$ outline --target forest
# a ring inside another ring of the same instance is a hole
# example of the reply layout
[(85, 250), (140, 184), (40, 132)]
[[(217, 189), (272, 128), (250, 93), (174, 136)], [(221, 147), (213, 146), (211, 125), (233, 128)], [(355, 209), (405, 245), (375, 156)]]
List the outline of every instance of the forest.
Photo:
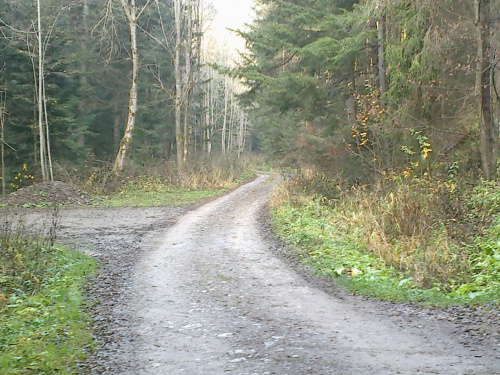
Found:
[(331, 174), (338, 173), (364, 183), (371, 183), (391, 173), (405, 172), (422, 176), (447, 173), (452, 165), (475, 178), (495, 179), (497, 163), (499, 109), (498, 92), (498, 20), (494, 18), (499, 4), (495, 1), (375, 1), (266, 1), (260, 17), (250, 31), (242, 33), (251, 48), (242, 66), (241, 76), (251, 89), (245, 96), (248, 105), (252, 106), (253, 122), (262, 142), (262, 149), (268, 153), (295, 162), (314, 165)]
[[(500, 2), (492, 0), (415, 1), (353, 0), (324, 1), (262, 0), (257, 19), (249, 29), (239, 32), (247, 39), (248, 52), (243, 53), (239, 69), (234, 72), (249, 88), (240, 98), (246, 106), (262, 152), (295, 168), (296, 179), (285, 184), (271, 202), (276, 227), (281, 236), (298, 248), (297, 252), (321, 274), (332, 275), (355, 274), (355, 286), (375, 295), (394, 298), (403, 290), (404, 298), (418, 300), (422, 297), (415, 287), (449, 296), (471, 298), (498, 296), (500, 245), (498, 162), (500, 111), (499, 39), (498, 16)], [(395, 269), (402, 277), (394, 289), (382, 280)]]
[(71, 1), (51, 0), (36, 2), (3, 1), (0, 7), (0, 75), (2, 134), (2, 177), (4, 194), (34, 181), (46, 181), (81, 172), (78, 177), (85, 180), (95, 168), (117, 171), (125, 169), (125, 160), (129, 159), (131, 168), (174, 160), (177, 169), (197, 155), (224, 154), (241, 155), (248, 145), (248, 120), (235, 94), (242, 89), (235, 79), (218, 73), (212, 64), (224, 66), (231, 61), (227, 53), (205, 34), (214, 10), (198, 1), (115, 1), (81, 0)]
[[(219, 317), (206, 329), (221, 342), (233, 340), (233, 332), (216, 324), (243, 324), (233, 331), (249, 331), (254, 342), (265, 342), (265, 350), (230, 350), (239, 357), (227, 363), (237, 366), (255, 360), (260, 372), (267, 363), (260, 354), (277, 349), (278, 367), (300, 356), (282, 354), (281, 343), (291, 331), (288, 350), (303, 339), (305, 348), (324, 327), (307, 338), (293, 319), (273, 320), (276, 305), (287, 313), (299, 299), (303, 271), (342, 288), (341, 314), (348, 314), (341, 331), (385, 336), (364, 343), (398, 342), (384, 330), (367, 332), (349, 320), (370, 297), (385, 301), (383, 307), (421, 316), (421, 306), (440, 306), (466, 333), (458, 339), (483, 344), (498, 337), (498, 310), (500, 298), (500, 188), (499, 163), (500, 103), (500, 0), (254, 0), (255, 21), (232, 33), (244, 39), (246, 48), (235, 53), (211, 31), (215, 8), (208, 0), (1, 0), (0, 9), (0, 213), (0, 373), (30, 373), (82, 373), (88, 357), (96, 373), (109, 366), (118, 340), (112, 333), (128, 331), (134, 311), (116, 310), (131, 295), (143, 299), (144, 308), (161, 299), (164, 322), (187, 316), (180, 306)], [(181, 302), (186, 295), (197, 302), (174, 303), (142, 293), (141, 285), (172, 274), (157, 267), (159, 263), (176, 276), (161, 286)], [(63, 229), (72, 246), (76, 238), (88, 247), (75, 252), (59, 244), (58, 233), (61, 216), (70, 222)], [(54, 184), (75, 196), (72, 202), (50, 201), (45, 186)], [(337, 332), (313, 349), (310, 364), (324, 369), (316, 350), (323, 349), (327, 360), (334, 351), (325, 345)], [(159, 253), (149, 238), (164, 236), (176, 222), (182, 222)], [(269, 321), (284, 331), (269, 338), (258, 332)], [(37, 217), (31, 226), (18, 222), (19, 212)], [(177, 333), (202, 327), (183, 320)], [(258, 323), (243, 329), (245, 315), (258, 317)], [(286, 262), (277, 263), (274, 247), (284, 249)], [(26, 235), (38, 224), (49, 236)], [(245, 285), (249, 271), (261, 266), (260, 274)], [(238, 312), (242, 305), (253, 306), (256, 299), (261, 310)], [(172, 262), (151, 257), (170, 250)], [(154, 324), (139, 332), (162, 333)], [(170, 361), (145, 363), (167, 367), (180, 358)], [(16, 203), (21, 191), (33, 201)], [(184, 220), (187, 211), (194, 210), (198, 219)], [(363, 296), (353, 309), (348, 303), (359, 294)], [(47, 224), (35, 215), (52, 214)], [(276, 304), (264, 305), (266, 292)], [(183, 366), (193, 366), (191, 351)], [(281, 306), (277, 296), (290, 294)], [(322, 300), (322, 290), (309, 301)], [(219, 319), (229, 305), (228, 319)], [(294, 361), (288, 369), (301, 372)], [(246, 273), (234, 274), (241, 264)], [(244, 305), (248, 289), (252, 300)], [(134, 320), (146, 324), (143, 314)], [(135, 300), (126, 306), (143, 306)], [(293, 284), (292, 291), (279, 288)]]
[[(246, 47), (235, 60), (208, 32), (214, 9), (200, 0), (74, 1), (51, 0), (32, 2), (4, 1), (0, 7), (1, 156), (3, 195), (35, 182), (65, 179), (85, 187), (105, 186), (124, 176), (164, 177), (167, 185), (190, 171), (193, 188), (202, 187), (199, 182), (208, 171), (198, 166), (218, 162), (227, 175), (251, 152), (266, 157), (269, 165), (292, 176), (270, 202), (277, 229), (282, 228), (299, 244), (324, 235), (320, 233), (305, 234), (305, 225), (300, 225), (295, 233), (287, 213), (315, 211), (318, 219), (336, 212), (360, 237), (347, 240), (363, 245), (363, 249), (383, 265), (408, 277), (416, 287), (474, 296), (495, 293), (490, 283), (498, 281), (500, 195), (497, 175), (500, 114), (499, 33), (498, 23), (499, 1), (490, 0), (404, 1), (364, 0), (264, 0), (255, 2), (256, 20), (244, 29), (233, 31), (245, 39)], [(340, 269), (357, 269), (348, 258)], [(339, 236), (338, 222), (326, 232)], [(325, 227), (311, 218), (311, 228)], [(214, 180), (210, 188), (223, 187)], [(361, 217), (345, 218), (361, 211)]]
[[(497, 13), (497, 1), (377, 1), (258, 1), (256, 7), (260, 15), (253, 25), (239, 32), (247, 41), (248, 50), (241, 52), (240, 68), (230, 68), (229, 55), (204, 33), (210, 22), (210, 8), (197, 1), (66, 1), (32, 2), (4, 1), (0, 8), (1, 56), (0, 69), (3, 180), (8, 191), (18, 173), (45, 181), (62, 171), (101, 164), (123, 171), (127, 157), (139, 166), (155, 161), (177, 161), (180, 168), (191, 156), (216, 153), (241, 155), (247, 149), (256, 150), (293, 166), (307, 165), (360, 184), (370, 184), (400, 173), (441, 177), (451, 170), (488, 180), (496, 178), (499, 114), (497, 62), (498, 22), (490, 16)], [(249, 88), (245, 93), (240, 81)]]

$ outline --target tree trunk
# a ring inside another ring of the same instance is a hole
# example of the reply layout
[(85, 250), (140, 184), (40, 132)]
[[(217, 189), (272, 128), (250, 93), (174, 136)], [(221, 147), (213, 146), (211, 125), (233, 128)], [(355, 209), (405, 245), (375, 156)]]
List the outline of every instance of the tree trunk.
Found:
[(46, 141), (44, 127), (45, 129), (43, 114), (44, 109), (43, 102), (43, 82), (44, 78), (43, 65), (43, 52), (42, 43), (41, 20), (41, 11), (40, 0), (37, 0), (37, 22), (38, 52), (38, 85), (37, 89), (38, 97), (38, 119), (39, 141), (40, 162), (42, 181), (45, 182), (49, 180), (49, 174), (47, 166), (47, 160)]
[[(1, 168), (2, 190), (2, 196), (5, 197), (6, 193), (6, 187), (5, 160), (5, 147), (4, 120), (3, 99), (0, 95), (0, 148)], [(1, 96), (1, 91), (0, 94)]]
[(498, 133), (494, 125), (492, 109), (492, 64), (490, 60), (491, 49), (489, 17), (491, 17), (491, 7), (490, 0), (476, 0), (477, 49), (476, 86), (476, 93), (480, 124), (480, 152), (483, 171), (485, 179), (494, 179), (496, 176), (497, 152), (498, 142)]
[(175, 35), (175, 50), (174, 63), (175, 85), (175, 99), (174, 101), (175, 117), (176, 151), (178, 172), (182, 174), (184, 167), (183, 159), (184, 141), (181, 121), (182, 103), (182, 75), (180, 67), (181, 46), (181, 21), (182, 17), (181, 8), (181, 0), (174, 0), (174, 13)]
[(130, 6), (125, 0), (121, 0), (122, 6), (127, 18), (130, 35), (132, 68), (131, 87), (129, 97), (127, 120), (124, 132), (114, 164), (113, 169), (113, 173), (118, 173), (124, 169), (126, 158), (130, 148), (136, 120), (137, 108), (138, 86), (138, 77), (139, 65), (137, 43), (137, 12), (135, 4), (135, 0), (130, 0)]
[(357, 110), (356, 105), (356, 101), (355, 97), (356, 91), (355, 69), (355, 64), (356, 60), (349, 66), (349, 79), (347, 84), (348, 88), (348, 97), (346, 101), (347, 120), (349, 125), (352, 126), (356, 123)]
[(51, 154), (49, 126), (48, 119), (48, 113), (46, 103), (47, 103), (46, 96), (45, 86), (45, 82), (43, 79), (42, 83), (43, 87), (43, 104), (44, 114), (45, 128), (46, 142), (47, 164), (49, 175), (50, 182), (54, 180), (52, 160)]
[(118, 150), (120, 143), (120, 129), (121, 117), (119, 113), (119, 105), (118, 101), (119, 95), (118, 89), (116, 86), (113, 98), (113, 113), (114, 111), (113, 120), (113, 147)]
[(202, 126), (204, 137), (204, 144), (203, 148), (206, 153), (210, 154), (211, 150), (211, 146), (210, 123), (210, 112), (211, 114), (210, 107), (210, 88), (211, 82), (209, 82), (203, 94), (203, 109), (204, 113), (203, 120), (203, 126)]
[(246, 126), (247, 120), (245, 114), (245, 113), (241, 108), (240, 110), (239, 130), (238, 135), (238, 159), (241, 155), (245, 147), (245, 140)]
[(186, 163), (188, 155), (190, 119), (190, 100), (192, 85), (192, 81), (193, 77), (192, 72), (192, 54), (193, 34), (192, 19), (193, 5), (191, 0), (187, 0), (186, 21), (186, 35), (184, 48), (185, 62), (184, 84), (183, 97), (184, 122), (183, 127), (183, 136), (184, 140), (183, 145), (183, 162)]
[(234, 136), (233, 132), (235, 128), (234, 110), (235, 106), (233, 101), (235, 96), (231, 95), (230, 100), (230, 108), (229, 125), (228, 146), (228, 150), (229, 154), (232, 154), (234, 150), (233, 143)]
[[(88, 47), (89, 31), (89, 23), (88, 19), (89, 15), (89, 7), (88, 0), (83, 0), (82, 9), (82, 22), (83, 26), (81, 43), (82, 51), (87, 51)], [(88, 70), (87, 64), (85, 59), (81, 57), (80, 62), (80, 90), (85, 90), (88, 86), (88, 82), (86, 74)], [(84, 95), (80, 95), (78, 103), (78, 109), (81, 117), (85, 116), (87, 108), (87, 95), (83, 94)], [(80, 147), (85, 147), (85, 129), (82, 133), (78, 135), (77, 142)]]
[(500, 47), (497, 39), (492, 36), (498, 33), (498, 24), (499, 26), (498, 18), (494, 18), (490, 26), (491, 28), (490, 32), (492, 42), (496, 41), (494, 45), (491, 46), (490, 60), (493, 64), (491, 74), (491, 78), (492, 92), (494, 92), (493, 99), (494, 104), (493, 113), (494, 111), (493, 120), (493, 127), (496, 134), (495, 135), (497, 141), (496, 148), (496, 154), (498, 159), (498, 155), (500, 144), (499, 134), (500, 128), (500, 95), (499, 97), (500, 89), (500, 74), (498, 74), (498, 65), (500, 57), (498, 54)]
[[(387, 75), (387, 69), (385, 56), (386, 34), (386, 17), (384, 13), (384, 10), (381, 6), (379, 17), (377, 23), (377, 28), (378, 50), (377, 60), (380, 102), (380, 106), (382, 110), (386, 107), (386, 100), (385, 96), (388, 90)], [(384, 170), (390, 167), (390, 154), (388, 141), (383, 128), (383, 124), (377, 124), (374, 132), (378, 140), (381, 150), (379, 157), (381, 159), (379, 165)]]
[(387, 75), (385, 57), (385, 39), (386, 41), (385, 32), (385, 15), (381, 14), (377, 22), (378, 46), (378, 70), (379, 88), (380, 92), (381, 102), (383, 106), (385, 105), (384, 101), (386, 101), (384, 97), (387, 91)]
[(229, 92), (227, 75), (224, 79), (224, 112), (223, 125), (221, 137), (221, 142), (222, 152), (224, 156), (226, 153), (226, 134), (227, 130), (228, 100)]
[[(213, 146), (213, 142), (212, 142), (216, 127), (215, 110), (216, 103), (214, 90), (215, 91), (213, 80), (213, 74), (210, 81), (209, 94), (209, 128), (207, 129), (208, 135), (208, 148), (207, 150), (209, 155), (211, 154)], [(208, 70), (211, 72), (213, 70)]]

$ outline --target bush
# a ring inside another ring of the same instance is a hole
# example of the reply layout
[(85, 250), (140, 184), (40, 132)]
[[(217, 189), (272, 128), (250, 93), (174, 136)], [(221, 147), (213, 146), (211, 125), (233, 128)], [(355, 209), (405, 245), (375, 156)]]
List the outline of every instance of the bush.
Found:
[(324, 176), (300, 175), (296, 180), (287, 182), (277, 190), (272, 201), (275, 222), (281, 235), (294, 245), (302, 248), (301, 252), (323, 272), (335, 274), (335, 269), (349, 269), (360, 267), (359, 281), (374, 277), (374, 273), (392, 274), (389, 270), (394, 270), (399, 280), (395, 285), (400, 288), (399, 282), (405, 279), (405, 285), (441, 293), (451, 298), (466, 299), (493, 298), (494, 293), (487, 293), (486, 289), (498, 291), (500, 232), (500, 189), (498, 183), (483, 182), (471, 189), (466, 183), (460, 186), (453, 180), (393, 177), (387, 180), (377, 189), (370, 189), (366, 186), (354, 185), (347, 189), (340, 189), (350, 185), (340, 181), (331, 181), (328, 195), (319, 194), (313, 187), (320, 186), (319, 193), (327, 190)]

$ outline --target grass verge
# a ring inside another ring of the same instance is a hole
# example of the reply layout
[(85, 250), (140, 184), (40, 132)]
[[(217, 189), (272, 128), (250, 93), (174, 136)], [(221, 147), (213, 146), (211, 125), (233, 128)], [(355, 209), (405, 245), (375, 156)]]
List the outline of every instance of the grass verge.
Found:
[(108, 197), (103, 198), (100, 204), (107, 207), (150, 207), (173, 206), (181, 206), (193, 204), (205, 199), (223, 194), (227, 189), (194, 190), (188, 189), (178, 189), (167, 185), (160, 181), (153, 187), (150, 186), (146, 188), (139, 183), (132, 183), (128, 184), (122, 189), (115, 194)]
[(171, 184), (168, 180), (146, 176), (132, 179), (128, 182), (115, 193), (110, 196), (102, 198), (100, 205), (111, 207), (150, 207), (173, 206), (181, 206), (194, 204), (209, 198), (221, 195), (254, 177), (254, 174), (250, 172), (246, 172), (231, 180), (226, 180), (222, 183), (199, 186), (195, 184), (191, 187), (177, 187)]
[[(470, 231), (473, 235), (468, 242), (454, 241), (452, 224), (443, 219), (433, 219), (429, 206), (434, 205), (436, 210), (441, 209), (436, 200), (430, 201), (430, 205), (418, 207), (426, 201), (419, 189), (409, 195), (407, 186), (401, 192), (393, 191), (386, 196), (376, 198), (369, 194), (352, 192), (341, 194), (335, 199), (329, 199), (293, 186), (282, 186), (276, 192), (271, 203), (271, 216), (274, 230), (288, 245), (301, 262), (307, 264), (315, 272), (321, 275), (334, 278), (349, 290), (389, 301), (410, 302), (435, 305), (469, 304), (500, 300), (500, 218), (497, 211), (490, 212), (500, 198), (500, 190), (497, 183), (485, 183), (477, 187), (464, 205), (470, 206), (458, 228), (464, 228), (466, 223), (482, 222), (482, 229)], [(411, 222), (406, 232), (400, 215), (406, 215)], [(417, 231), (417, 220), (428, 220), (421, 223), (422, 231)], [(408, 212), (414, 212), (413, 219)]]
[(88, 276), (94, 273), (96, 266), (94, 260), (78, 252), (73, 251), (41, 241), (4, 234), (0, 238), (0, 254), (2, 258), (0, 281), (1, 290), (0, 299), (0, 373), (5, 375), (16, 374), (75, 374), (93, 345), (90, 320), (83, 310), (85, 303), (82, 290)]

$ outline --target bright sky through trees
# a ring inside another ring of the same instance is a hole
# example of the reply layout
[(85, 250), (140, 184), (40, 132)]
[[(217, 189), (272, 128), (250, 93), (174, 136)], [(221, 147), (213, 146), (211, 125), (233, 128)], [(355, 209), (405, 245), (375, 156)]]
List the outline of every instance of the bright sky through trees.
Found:
[(254, 12), (252, 8), (254, 5), (254, 0), (209, 0), (213, 5), (217, 12), (214, 20), (212, 24), (212, 29), (219, 35), (221, 40), (228, 40), (232, 47), (240, 49), (244, 47), (244, 41), (226, 29), (240, 29), (244, 27), (245, 23), (250, 23), (254, 17)]

